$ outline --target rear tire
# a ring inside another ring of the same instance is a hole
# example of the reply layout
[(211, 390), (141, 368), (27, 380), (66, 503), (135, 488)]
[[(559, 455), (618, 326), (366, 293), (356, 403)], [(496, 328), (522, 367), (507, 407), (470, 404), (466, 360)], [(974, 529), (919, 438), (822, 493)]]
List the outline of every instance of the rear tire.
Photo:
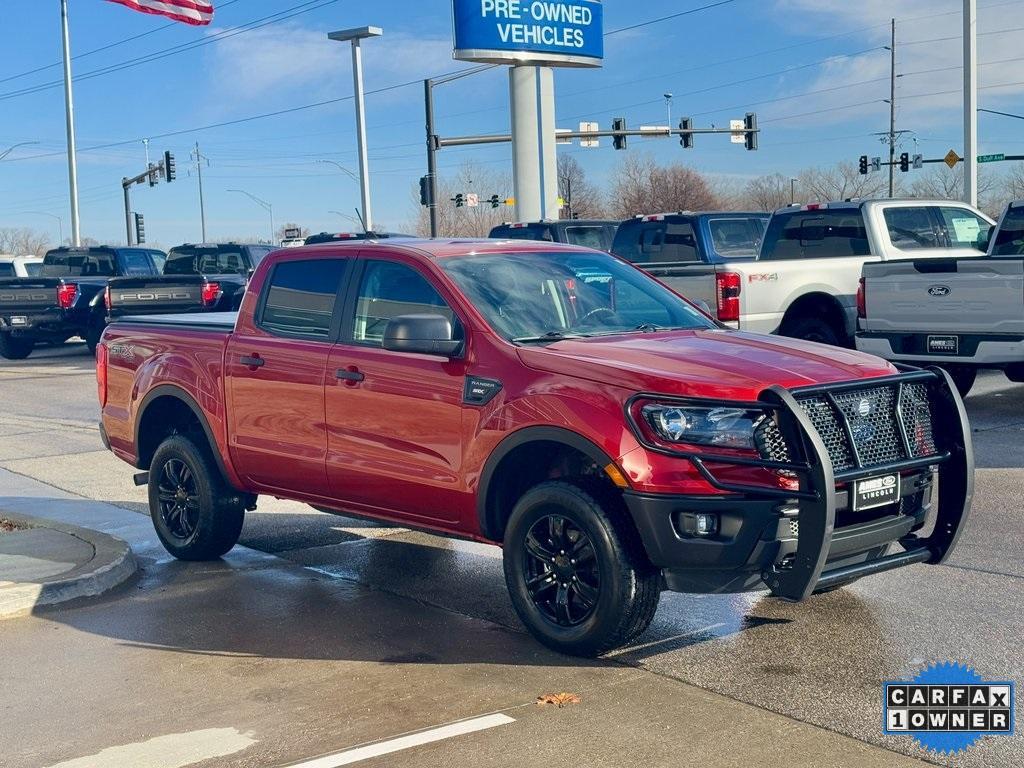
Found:
[(966, 398), (974, 386), (977, 376), (977, 369), (969, 367), (953, 366), (945, 367), (946, 372), (949, 374), (961, 397)]
[(164, 440), (156, 450), (149, 471), (149, 505), (156, 532), (167, 551), (178, 559), (193, 561), (216, 559), (230, 550), (238, 540), (244, 519), (244, 509), (241, 500), (225, 483), (207, 447), (198, 445), (185, 435), (172, 435)]
[(782, 333), (783, 336), (836, 346), (848, 346), (845, 332), (836, 328), (830, 323), (823, 319), (812, 317), (801, 317), (787, 323)]
[(505, 578), (516, 613), (536, 639), (553, 650), (576, 656), (596, 656), (625, 644), (643, 632), (653, 619), (661, 594), (661, 572), (647, 562), (637, 536), (628, 521), (616, 519), (610, 499), (603, 504), (592, 494), (567, 482), (551, 481), (533, 487), (515, 505), (506, 529), (503, 546)]
[(89, 324), (86, 330), (85, 337), (85, 341), (88, 349), (91, 354), (95, 355), (97, 347), (101, 338), (103, 332), (105, 328), (105, 324), (102, 320), (94, 318)]
[(35, 340), (15, 337), (6, 331), (0, 334), (0, 357), (10, 360), (18, 360), (27, 359), (35, 347)]

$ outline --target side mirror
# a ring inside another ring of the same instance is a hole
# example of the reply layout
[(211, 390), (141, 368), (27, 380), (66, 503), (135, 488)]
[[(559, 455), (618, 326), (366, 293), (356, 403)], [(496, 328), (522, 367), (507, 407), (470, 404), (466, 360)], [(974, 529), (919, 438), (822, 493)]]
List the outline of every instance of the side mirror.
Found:
[(440, 315), (426, 314), (411, 314), (394, 317), (388, 323), (385, 329), (382, 344), (383, 348), (391, 351), (437, 355), (450, 358), (455, 356), (462, 345), (462, 341), (453, 338), (452, 322)]

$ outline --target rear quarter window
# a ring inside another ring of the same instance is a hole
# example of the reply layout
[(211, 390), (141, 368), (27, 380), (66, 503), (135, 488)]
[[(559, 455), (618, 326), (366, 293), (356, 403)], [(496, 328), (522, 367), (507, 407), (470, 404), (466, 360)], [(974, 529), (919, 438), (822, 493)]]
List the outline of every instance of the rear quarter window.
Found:
[(1024, 206), (1020, 206), (1009, 209), (1004, 217), (999, 229), (996, 234), (992, 250), (992, 256), (1017, 256), (1024, 255)]
[(692, 263), (700, 261), (695, 231), (692, 223), (686, 219), (666, 220), (661, 221), (639, 222), (630, 222), (620, 226), (612, 246), (612, 252), (621, 257), (636, 264), (661, 263)]
[(773, 216), (769, 222), (760, 258), (766, 260), (778, 260), (812, 258), (833, 258), (871, 255), (861, 210), (853, 208), (804, 211)]
[(767, 217), (709, 217), (707, 221), (712, 244), (717, 255), (728, 258), (751, 258), (757, 255), (767, 224)]

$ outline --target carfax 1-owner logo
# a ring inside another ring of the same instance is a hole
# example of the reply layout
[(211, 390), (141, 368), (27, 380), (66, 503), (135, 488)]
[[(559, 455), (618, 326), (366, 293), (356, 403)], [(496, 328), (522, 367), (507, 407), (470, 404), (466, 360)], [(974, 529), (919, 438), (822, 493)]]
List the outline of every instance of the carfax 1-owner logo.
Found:
[(984, 736), (1012, 735), (1014, 731), (1015, 690), (1013, 681), (985, 681), (974, 669), (961, 664), (945, 662), (924, 668), (913, 680), (883, 683), (883, 730), (886, 735), (912, 735), (922, 747), (940, 753), (957, 753), (969, 748)]

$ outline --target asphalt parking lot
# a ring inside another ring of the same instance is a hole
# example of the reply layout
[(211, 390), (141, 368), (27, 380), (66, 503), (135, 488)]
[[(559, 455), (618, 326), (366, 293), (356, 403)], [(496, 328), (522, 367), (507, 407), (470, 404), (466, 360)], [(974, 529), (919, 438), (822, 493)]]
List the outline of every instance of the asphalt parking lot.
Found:
[[(928, 663), (950, 660), (972, 665), (985, 679), (1024, 680), (1024, 522), (1024, 388), (994, 374), (983, 376), (968, 402), (979, 468), (973, 516), (953, 560), (945, 566), (911, 566), (793, 606), (756, 594), (733, 596), (664, 595), (655, 622), (633, 645), (597, 662), (584, 662), (545, 652), (520, 630), (506, 595), (498, 550), (327, 515), (300, 504), (264, 499), (246, 521), (241, 544), (222, 564), (174, 563), (157, 547), (146, 517), (145, 491), (131, 484), (131, 470), (99, 446), (92, 362), (82, 345), (67, 344), (0, 367), (0, 505), (40, 508), (51, 498), (65, 516), (92, 516), (129, 538), (144, 567), (137, 581), (104, 598), (0, 624), (4, 663), (11, 667), (0, 696), (0, 741), (11, 766), (54, 765), (101, 753), (108, 762), (67, 762), (67, 766), (141, 764), (147, 750), (186, 757), (160, 765), (295, 765), (459, 721), (482, 729), (377, 759), (373, 765), (432, 764), (527, 765), (571, 762), (583, 765), (750, 765), (912, 765), (904, 756), (952, 766), (1024, 766), (1024, 736), (989, 737), (961, 756), (927, 754), (907, 738), (881, 735), (880, 681), (909, 678)], [(563, 708), (534, 706), (537, 694), (577, 692), (583, 701)]]

